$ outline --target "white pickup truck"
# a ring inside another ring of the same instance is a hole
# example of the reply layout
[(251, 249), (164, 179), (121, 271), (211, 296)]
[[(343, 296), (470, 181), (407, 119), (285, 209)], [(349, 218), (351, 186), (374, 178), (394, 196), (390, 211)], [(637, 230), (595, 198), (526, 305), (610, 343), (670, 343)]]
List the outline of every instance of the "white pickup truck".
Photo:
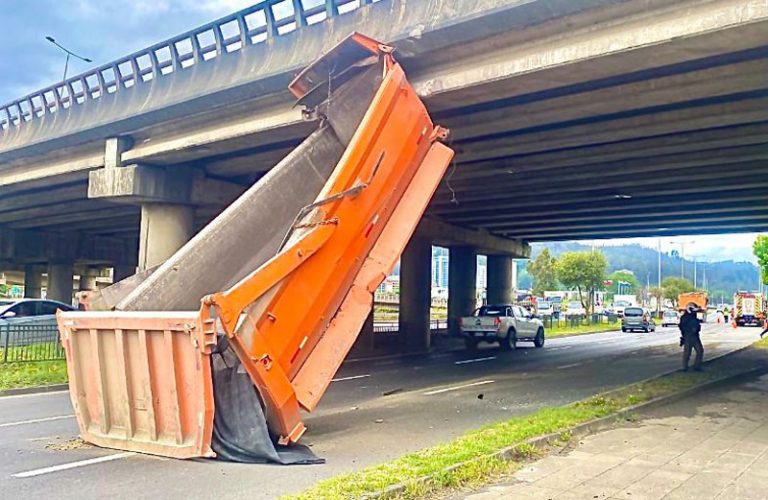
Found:
[(532, 341), (537, 348), (544, 347), (545, 335), (543, 323), (526, 312), (522, 307), (508, 304), (501, 305), (488, 305), (475, 310), (472, 316), (460, 318), (460, 329), (468, 350), (474, 350), (480, 341), (489, 342), (498, 342), (503, 350), (514, 350), (518, 341)]

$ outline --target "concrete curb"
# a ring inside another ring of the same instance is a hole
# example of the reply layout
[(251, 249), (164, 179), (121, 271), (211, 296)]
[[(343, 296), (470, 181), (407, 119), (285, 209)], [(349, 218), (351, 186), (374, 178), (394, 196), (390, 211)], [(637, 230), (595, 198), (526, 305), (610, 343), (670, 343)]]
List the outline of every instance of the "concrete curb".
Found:
[(54, 385), (21, 388), (15, 389), (8, 389), (0, 392), (0, 397), (17, 395), (38, 394), (61, 391), (65, 391), (69, 388), (68, 384), (58, 384)]
[[(438, 472), (452, 472), (475, 461), (490, 458), (512, 461), (519, 455), (518, 449), (525, 444), (537, 448), (543, 448), (558, 440), (563, 433), (567, 432), (571, 434), (571, 439), (584, 437), (612, 427), (617, 421), (627, 418), (633, 414), (644, 412), (685, 399), (699, 393), (715, 389), (722, 386), (754, 378), (768, 373), (768, 365), (764, 365), (742, 372), (712, 380), (692, 387), (620, 409), (614, 413), (579, 424), (571, 428), (541, 436), (535, 437), (509, 446), (488, 455), (484, 455), (448, 467)], [(398, 483), (363, 498), (372, 500), (394, 498), (404, 493), (409, 484), (415, 484), (426, 483), (435, 477), (437, 473), (418, 478), (407, 483)], [(724, 357), (733, 355), (742, 351), (750, 349), (752, 344), (708, 360), (705, 365)], [(635, 385), (666, 376), (677, 371), (673, 371), (627, 385)], [(606, 395), (623, 389), (618, 388), (601, 394)]]

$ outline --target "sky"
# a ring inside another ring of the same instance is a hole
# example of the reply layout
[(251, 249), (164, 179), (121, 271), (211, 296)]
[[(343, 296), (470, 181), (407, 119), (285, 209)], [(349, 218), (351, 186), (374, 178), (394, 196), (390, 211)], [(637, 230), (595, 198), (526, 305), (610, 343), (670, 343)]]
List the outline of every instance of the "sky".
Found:
[(50, 36), (73, 52), (93, 60), (93, 65), (72, 60), (68, 74), (72, 76), (209, 22), (258, 2), (252, 0), (0, 0), (0, 21), (2, 25), (0, 32), (0, 105), (62, 80), (66, 55), (44, 38)]
[[(72, 60), (69, 72), (70, 77), (97, 65), (103, 64), (258, 2), (254, 0), (19, 0), (0, 0), (0, 20), (4, 29), (0, 33), (0, 105), (61, 80), (66, 55), (46, 40), (45, 36), (51, 36), (70, 50), (93, 60), (92, 64)], [(693, 236), (674, 238), (662, 238), (662, 251), (680, 250), (680, 241), (685, 242), (685, 255), (709, 261), (722, 260), (755, 261), (751, 249), (755, 234)], [(595, 240), (596, 246), (636, 243), (653, 248), (657, 247), (657, 238), (643, 238), (628, 240)]]

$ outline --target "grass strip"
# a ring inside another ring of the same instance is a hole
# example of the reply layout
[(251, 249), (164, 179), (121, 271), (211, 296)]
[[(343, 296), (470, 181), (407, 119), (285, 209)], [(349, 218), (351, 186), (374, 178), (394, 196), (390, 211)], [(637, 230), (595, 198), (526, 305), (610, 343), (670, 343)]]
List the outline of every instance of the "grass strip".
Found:
[(554, 338), (568, 336), (573, 336), (604, 332), (620, 330), (621, 324), (619, 323), (605, 323), (603, 324), (596, 324), (572, 326), (566, 326), (560, 327), (554, 326), (546, 329), (546, 338)]
[(34, 387), (65, 383), (67, 382), (67, 376), (66, 363), (63, 359), (54, 361), (16, 362), (4, 364), (0, 364), (0, 391), (17, 388)]
[[(304, 492), (294, 495), (284, 496), (282, 500), (328, 500), (361, 498), (374, 494), (394, 485), (404, 483), (407, 489), (397, 498), (419, 498), (445, 489), (483, 484), (519, 466), (520, 462), (507, 462), (491, 455), (518, 443), (518, 452), (525, 455), (525, 441), (536, 437), (559, 432), (564, 435), (576, 425), (613, 414), (626, 407), (685, 390), (715, 380), (745, 372), (743, 363), (723, 362), (719, 359), (707, 364), (705, 372), (670, 373), (651, 380), (634, 384), (562, 407), (543, 408), (531, 414), (484, 426), (443, 444), (406, 454), (394, 460), (323, 480)], [(755, 344), (757, 348), (768, 349), (768, 338)]]

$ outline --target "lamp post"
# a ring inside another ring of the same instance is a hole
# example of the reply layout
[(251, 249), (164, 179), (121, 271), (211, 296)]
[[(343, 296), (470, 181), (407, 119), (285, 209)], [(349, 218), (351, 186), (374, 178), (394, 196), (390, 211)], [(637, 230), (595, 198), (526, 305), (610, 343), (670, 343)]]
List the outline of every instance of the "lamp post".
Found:
[(59, 44), (54, 38), (50, 36), (46, 36), (45, 39), (66, 53), (66, 57), (63, 77), (62, 81), (65, 81), (67, 76), (68, 68), (70, 57), (73, 57), (87, 63), (94, 62), (89, 58), (83, 57), (73, 52)]

